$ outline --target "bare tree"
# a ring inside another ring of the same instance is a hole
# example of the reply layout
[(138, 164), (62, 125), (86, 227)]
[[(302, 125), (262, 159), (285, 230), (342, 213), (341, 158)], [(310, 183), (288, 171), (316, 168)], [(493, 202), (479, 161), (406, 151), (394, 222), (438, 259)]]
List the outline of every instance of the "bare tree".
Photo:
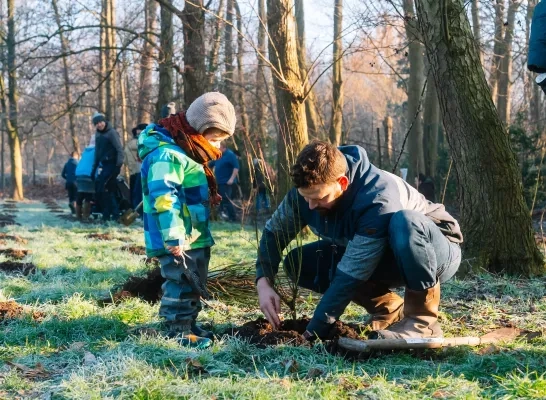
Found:
[(502, 58), (502, 46), (504, 31), (504, 14), (505, 0), (495, 0), (495, 7), (494, 33), (493, 56), (491, 64), (490, 77), (489, 85), (491, 89), (492, 98), (496, 103), (497, 99), (498, 81)]
[(234, 68), (233, 63), (234, 59), (233, 54), (234, 54), (233, 45), (233, 27), (234, 5), (234, 0), (226, 0), (226, 24), (224, 32), (224, 66), (225, 70), (223, 78), (224, 88), (224, 94), (231, 100), (233, 100), (233, 86)]
[(154, 0), (145, 0), (145, 10), (146, 32), (147, 38), (144, 42), (142, 53), (140, 60), (140, 83), (138, 100), (137, 121), (144, 123), (148, 123), (152, 120), (155, 110), (152, 98), (153, 80), (153, 71), (155, 55), (155, 37), (158, 3)]
[(480, 60), (483, 64), (483, 52), (481, 49), (481, 29), (479, 9), (479, 0), (472, 0), (471, 7), (472, 23), (474, 38), (480, 49)]
[(503, 125), (496, 112), (479, 58), (479, 54), (464, 7), (463, 0), (416, 0), (417, 10), (429, 61), (431, 65), (437, 87), (446, 135), (450, 146), (457, 178), (462, 227), (465, 234), (465, 255), (473, 265), (497, 272), (528, 275), (545, 273), (544, 260), (536, 245), (529, 210), (524, 202), (520, 172)]
[(193, 0), (192, 2), (186, 1), (182, 14), (182, 21), (184, 25), (183, 33), (185, 46), (184, 47), (184, 106), (187, 108), (194, 100), (205, 92), (207, 83), (204, 51), (205, 47), (204, 42), (204, 31), (205, 21), (203, 4), (203, 0)]
[(393, 137), (393, 122), (392, 117), (386, 116), (383, 121), (383, 125), (385, 134), (385, 143), (387, 154), (387, 159), (389, 164), (392, 164), (394, 161)]
[(217, 17), (214, 26), (214, 40), (210, 51), (208, 67), (207, 69), (209, 77), (209, 86), (208, 90), (213, 90), (216, 80), (216, 73), (218, 66), (218, 59), (221, 40), (222, 31), (224, 15), (224, 10), (225, 0), (220, 0), (217, 12), (216, 13)]
[(424, 108), (424, 135), (423, 139), (424, 159), (424, 174), (431, 177), (436, 177), (436, 168), (438, 153), (438, 134), (440, 123), (440, 111), (436, 86), (432, 72), (429, 72), (428, 78)]
[(412, 183), (414, 179), (424, 168), (423, 137), (423, 126), (421, 113), (419, 113), (424, 79), (424, 64), (423, 47), (419, 40), (419, 36), (417, 24), (417, 20), (414, 9), (414, 0), (404, 0), (404, 18), (407, 38), (409, 42), (408, 48), (410, 69), (408, 88), (408, 103), (407, 107), (408, 117), (408, 126), (411, 126), (408, 141), (409, 160), (408, 177), (408, 181)]
[(55, 16), (55, 20), (59, 31), (59, 36), (61, 44), (63, 67), (63, 72), (65, 95), (65, 106), (68, 111), (70, 134), (72, 141), (72, 146), (73, 150), (80, 154), (80, 147), (75, 125), (75, 108), (73, 104), (70, 86), (69, 69), (67, 57), (66, 55), (69, 51), (69, 43), (63, 31), (63, 27), (57, 3), (57, 0), (51, 0)]
[(292, 5), (290, 0), (267, 0), (267, 11), (268, 29), (270, 38), (269, 45), (269, 58), (272, 65), (278, 70), (274, 75), (278, 120), (280, 128), (280, 136), (277, 140), (278, 164), (278, 185), (277, 198), (282, 199), (290, 186), (288, 168), (292, 163), (298, 153), (308, 141), (307, 125), (304, 102), (304, 86), (301, 79), (297, 53), (297, 46), (294, 17), (292, 11)]
[(254, 131), (256, 132), (259, 142), (264, 143), (267, 132), (265, 124), (266, 109), (267, 109), (266, 105), (264, 101), (267, 91), (267, 79), (265, 73), (265, 69), (264, 60), (261, 58), (266, 56), (267, 47), (266, 36), (266, 28), (267, 16), (265, 8), (265, 0), (258, 0), (258, 26), (257, 57), (258, 65), (256, 73), (256, 99), (255, 106)]
[(343, 93), (342, 62), (343, 49), (342, 42), (343, 0), (335, 0), (334, 13), (334, 29), (333, 52), (333, 81), (332, 85), (333, 93), (332, 116), (329, 135), (331, 143), (337, 146), (341, 143), (343, 119), (343, 106), (344, 102)]
[[(159, 59), (159, 86), (158, 97), (156, 105), (156, 109), (155, 118), (157, 122), (160, 118), (161, 108), (166, 104), (170, 102), (172, 98), (173, 86), (173, 55), (174, 41), (173, 37), (174, 33), (173, 26), (173, 12), (161, 2), (161, 10), (160, 14), (161, 20), (160, 46)], [(168, 4), (172, 6), (172, 0), (165, 0)]]

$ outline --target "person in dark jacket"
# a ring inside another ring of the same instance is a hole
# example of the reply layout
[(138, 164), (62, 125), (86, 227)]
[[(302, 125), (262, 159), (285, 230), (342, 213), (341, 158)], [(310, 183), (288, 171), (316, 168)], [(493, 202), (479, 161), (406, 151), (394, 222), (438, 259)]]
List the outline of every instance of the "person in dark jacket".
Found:
[(420, 172), (416, 180), (416, 186), (419, 192), (419, 193), (423, 194), (426, 199), (432, 202), (435, 202), (435, 187), (433, 179), (430, 177), (428, 177), (421, 173)]
[(119, 215), (119, 209), (116, 201), (114, 195), (116, 188), (116, 180), (121, 170), (124, 159), (124, 153), (119, 135), (115, 129), (107, 122), (104, 114), (100, 113), (95, 113), (92, 120), (93, 124), (96, 128), (95, 153), (93, 166), (91, 176), (95, 178), (95, 173), (100, 167), (100, 171), (96, 179), (96, 199), (102, 212), (103, 220), (108, 221), (112, 219), (116, 219)]
[(72, 214), (76, 214), (76, 202), (78, 190), (76, 182), (76, 170), (78, 163), (79, 156), (78, 152), (74, 151), (71, 155), (71, 157), (66, 163), (63, 168), (61, 175), (64, 180), (65, 178), (65, 187), (68, 193), (69, 205)]
[[(443, 332), (437, 320), (440, 297), (440, 285), (454, 275), (460, 265), (462, 236), (457, 221), (446, 212), (443, 205), (430, 203), (414, 188), (398, 177), (371, 164), (364, 149), (359, 146), (346, 146), (338, 148), (328, 142), (314, 141), (302, 150), (290, 172), (294, 187), (288, 193), (267, 223), (261, 237), (256, 265), (257, 277), (256, 282), (260, 307), (274, 328), (279, 326), (280, 299), (273, 287), (283, 251), (306, 225), (318, 236), (318, 241), (304, 245), (289, 252), (283, 262), (288, 276), (300, 286), (323, 294), (304, 335), (306, 339), (327, 338), (333, 325), (351, 301), (365, 308), (371, 317), (369, 322), (373, 338), (441, 337)], [(395, 287), (405, 287), (404, 300), (389, 290)]]
[(239, 162), (235, 153), (228, 148), (226, 143), (223, 142), (220, 147), (223, 156), (218, 160), (212, 161), (209, 163), (209, 167), (214, 168), (214, 172), (218, 186), (218, 191), (222, 199), (222, 201), (219, 208), (221, 212), (227, 212), (228, 219), (232, 222), (237, 222), (236, 213), (232, 201), (233, 188), (237, 179), (239, 168)]

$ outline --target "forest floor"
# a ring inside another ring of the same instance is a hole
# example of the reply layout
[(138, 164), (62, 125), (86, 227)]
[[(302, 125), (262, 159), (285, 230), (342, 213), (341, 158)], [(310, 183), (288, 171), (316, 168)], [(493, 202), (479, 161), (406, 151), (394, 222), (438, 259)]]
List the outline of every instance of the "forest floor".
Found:
[[(15, 399), (432, 399), (485, 399), (546, 398), (546, 279), (515, 279), (484, 273), (454, 279), (442, 286), (441, 322), (446, 336), (479, 336), (500, 327), (519, 328), (519, 336), (513, 342), (479, 347), (462, 347), (439, 350), (374, 353), (360, 357), (342, 355), (328, 342), (305, 345), (299, 335), (319, 298), (313, 293), (302, 293), (297, 303), (298, 321), (289, 321), (288, 309), (284, 309), (284, 332), (273, 332), (261, 316), (254, 293), (252, 273), (256, 244), (255, 228), (220, 222), (213, 224), (213, 232), (217, 244), (213, 249), (209, 287), (214, 296), (200, 315), (200, 321), (215, 332), (217, 339), (212, 348), (200, 351), (188, 349), (158, 334), (158, 299), (161, 282), (156, 260), (146, 258), (143, 252), (142, 224), (136, 223), (132, 226), (84, 224), (71, 221), (65, 204), (51, 200), (16, 203), (0, 201), (0, 398)], [(365, 310), (351, 304), (338, 327), (338, 336), (365, 337), (359, 327), (367, 318)]]

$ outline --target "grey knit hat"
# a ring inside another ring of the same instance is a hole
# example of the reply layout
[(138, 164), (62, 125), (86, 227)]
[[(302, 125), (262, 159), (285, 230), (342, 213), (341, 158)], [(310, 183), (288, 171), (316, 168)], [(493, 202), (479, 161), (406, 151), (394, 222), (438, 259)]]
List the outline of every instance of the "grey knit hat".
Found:
[(186, 113), (186, 118), (191, 126), (201, 134), (207, 129), (212, 127), (217, 128), (229, 134), (230, 136), (234, 134), (236, 122), (236, 116), (233, 104), (228, 100), (226, 96), (218, 92), (209, 92), (204, 94), (191, 103)]
[(93, 125), (97, 125), (98, 123), (102, 121), (106, 121), (106, 119), (105, 115), (99, 112), (97, 112), (93, 115), (92, 120)]

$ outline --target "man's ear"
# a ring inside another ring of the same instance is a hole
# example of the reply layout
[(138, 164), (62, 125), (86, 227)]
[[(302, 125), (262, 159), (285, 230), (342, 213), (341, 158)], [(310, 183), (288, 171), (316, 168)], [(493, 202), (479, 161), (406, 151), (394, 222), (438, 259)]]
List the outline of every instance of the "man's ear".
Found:
[(349, 181), (348, 177), (344, 176), (342, 176), (338, 178), (337, 181), (340, 185), (342, 190), (345, 191), (346, 191), (349, 185)]

